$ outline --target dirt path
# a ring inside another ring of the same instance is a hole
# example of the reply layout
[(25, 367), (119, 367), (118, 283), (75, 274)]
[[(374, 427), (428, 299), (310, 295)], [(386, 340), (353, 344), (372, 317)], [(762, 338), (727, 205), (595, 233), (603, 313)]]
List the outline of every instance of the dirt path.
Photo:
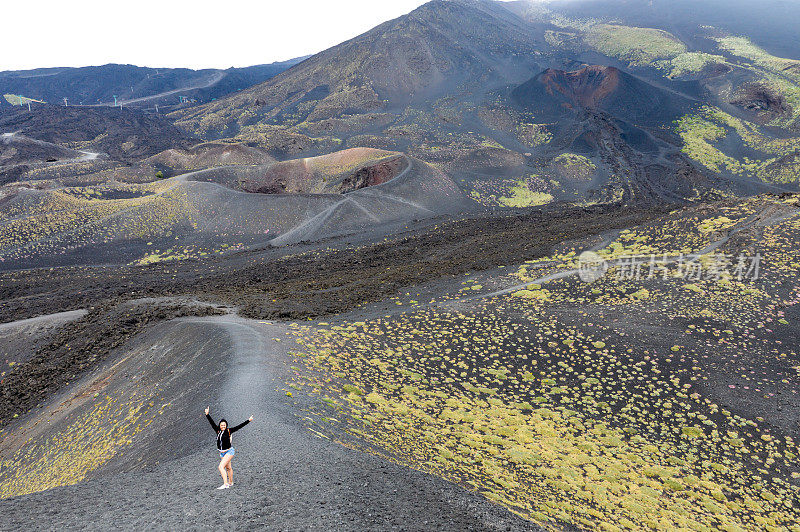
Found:
[(48, 315), (40, 316), (14, 322), (0, 324), (0, 333), (4, 333), (11, 330), (18, 329), (25, 329), (42, 324), (53, 324), (58, 325), (80, 318), (86, 314), (86, 310), (74, 310)]
[[(0, 528), (105, 530), (116, 526), (125, 529), (193, 529), (219, 527), (243, 529), (257, 527), (284, 530), (531, 530), (537, 528), (481, 497), (442, 480), (344, 447), (314, 435), (302, 425), (302, 403), (294, 406), (281, 390), (286, 372), (288, 343), (273, 340), (285, 336), (287, 325), (258, 322), (230, 316), (186, 318), (179, 321), (189, 334), (198, 326), (224, 332), (231, 339), (225, 382), (220, 384), (220, 402), (210, 404), (216, 420), (222, 415), (235, 424), (252, 414), (256, 420), (234, 436), (236, 477), (233, 489), (216, 491), (219, 482), (213, 432), (204, 425), (206, 440), (194, 443), (200, 450), (180, 459), (166, 462), (156, 471), (108, 475), (72, 486), (0, 501)], [(197, 417), (197, 424), (206, 425), (202, 415), (203, 404), (184, 415)], [(175, 445), (189, 445), (176, 439)]]

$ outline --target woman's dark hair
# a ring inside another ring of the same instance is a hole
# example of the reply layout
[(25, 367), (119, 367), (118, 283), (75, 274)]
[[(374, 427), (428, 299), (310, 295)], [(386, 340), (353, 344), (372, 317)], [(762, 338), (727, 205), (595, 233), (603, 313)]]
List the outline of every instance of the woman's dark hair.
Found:
[(217, 426), (221, 426), (223, 422), (224, 423), (226, 424), (226, 430), (228, 425), (227, 421), (223, 418), (221, 420), (220, 418), (219, 425)]

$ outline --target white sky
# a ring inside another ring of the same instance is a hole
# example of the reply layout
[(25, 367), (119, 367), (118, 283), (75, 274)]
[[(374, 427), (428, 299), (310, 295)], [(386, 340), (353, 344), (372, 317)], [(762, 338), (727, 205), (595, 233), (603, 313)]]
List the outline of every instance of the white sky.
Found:
[(2, 40), (5, 46), (0, 57), (0, 70), (11, 70), (61, 66), (81, 66), (119, 63), (153, 67), (222, 68), (268, 63), (316, 53), (366, 31), (382, 22), (400, 16), (423, 4), (426, 0), (219, 0), (215, 1), (159, 0), (25, 0), (21, 2), (4, 0)]

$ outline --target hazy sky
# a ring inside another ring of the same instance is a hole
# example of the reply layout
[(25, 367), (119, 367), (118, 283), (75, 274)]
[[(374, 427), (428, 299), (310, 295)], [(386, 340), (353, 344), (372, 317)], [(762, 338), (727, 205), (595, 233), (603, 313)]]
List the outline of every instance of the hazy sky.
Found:
[(2, 52), (0, 56), (0, 71), (59, 66), (80, 66), (122, 63), (156, 67), (221, 68), (268, 63), (315, 53), (364, 32), (378, 24), (406, 13), (426, 2), (422, 0), (229, 0), (220, 1), (154, 0), (113, 1), (105, 0), (25, 0), (21, 2), (7, 2), (3, 9)]

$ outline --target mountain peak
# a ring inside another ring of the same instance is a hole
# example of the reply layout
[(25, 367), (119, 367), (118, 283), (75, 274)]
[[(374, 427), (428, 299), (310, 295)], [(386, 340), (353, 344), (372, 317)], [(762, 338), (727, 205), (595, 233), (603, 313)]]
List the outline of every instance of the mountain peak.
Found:
[[(214, 137), (220, 131), (236, 131), (253, 123), (284, 122), (289, 116), (296, 123), (387, 111), (404, 107), (413, 101), (427, 101), (476, 87), (480, 90), (495, 90), (510, 83), (519, 83), (539, 69), (537, 62), (541, 45), (525, 22), (498, 3), (485, 0), (434, 0), (405, 15), (384, 23), (363, 34), (312, 57), (268, 81), (225, 99), (181, 113), (181, 124)], [(213, 115), (213, 122), (205, 117)]]

